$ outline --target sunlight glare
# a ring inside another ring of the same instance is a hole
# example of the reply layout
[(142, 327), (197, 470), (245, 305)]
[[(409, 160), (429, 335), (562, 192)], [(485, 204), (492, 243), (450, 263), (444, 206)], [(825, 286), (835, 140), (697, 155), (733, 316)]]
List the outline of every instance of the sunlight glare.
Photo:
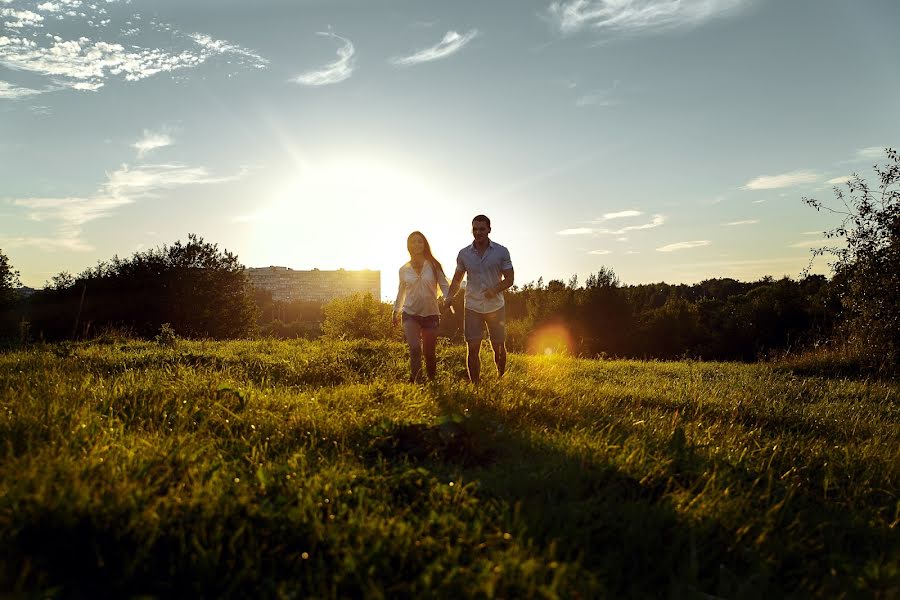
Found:
[(269, 256), (272, 263), (297, 269), (374, 269), (382, 271), (382, 296), (391, 296), (396, 288), (396, 272), (409, 258), (406, 248), (406, 236), (414, 230), (422, 231), (429, 240), (434, 254), (451, 277), (457, 250), (469, 240), (468, 231), (457, 226), (467, 221), (458, 203), (447, 197), (439, 182), (402, 169), (389, 163), (366, 159), (343, 159), (319, 164), (311, 164), (270, 196), (270, 200), (258, 211), (264, 216), (253, 223), (261, 256)]
[(536, 329), (529, 337), (527, 344), (527, 351), (529, 354), (549, 356), (564, 354), (571, 354), (573, 346), (572, 336), (566, 327), (561, 324), (547, 324)]

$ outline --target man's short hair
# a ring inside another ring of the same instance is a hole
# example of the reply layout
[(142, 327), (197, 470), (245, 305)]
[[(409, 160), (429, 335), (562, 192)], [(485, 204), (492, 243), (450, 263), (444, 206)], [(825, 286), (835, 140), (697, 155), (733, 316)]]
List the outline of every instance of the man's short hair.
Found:
[(491, 226), (490, 219), (486, 216), (482, 214), (480, 214), (475, 216), (472, 220), (473, 224), (476, 221), (481, 221), (486, 223), (488, 228), (492, 227)]

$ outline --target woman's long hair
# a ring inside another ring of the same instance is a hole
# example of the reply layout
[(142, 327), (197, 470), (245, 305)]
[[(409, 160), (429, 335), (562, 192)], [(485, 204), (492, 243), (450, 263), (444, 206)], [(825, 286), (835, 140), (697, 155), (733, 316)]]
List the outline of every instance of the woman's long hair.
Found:
[(420, 231), (414, 231), (407, 237), (407, 248), (411, 259), (412, 257), (411, 244), (414, 236), (419, 236), (422, 238), (424, 245), (424, 251), (425, 257), (431, 264), (436, 277), (444, 274), (443, 268), (438, 260), (433, 255), (430, 248), (430, 245), (426, 237)]

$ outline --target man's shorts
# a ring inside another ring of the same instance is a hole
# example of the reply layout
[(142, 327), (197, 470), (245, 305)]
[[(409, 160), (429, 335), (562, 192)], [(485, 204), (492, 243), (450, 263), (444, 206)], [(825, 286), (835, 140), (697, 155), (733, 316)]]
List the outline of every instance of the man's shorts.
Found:
[(505, 306), (497, 310), (489, 313), (480, 313), (467, 309), (465, 310), (464, 321), (464, 331), (466, 341), (474, 341), (483, 339), (483, 333), (485, 325), (487, 326), (491, 342), (494, 343), (505, 343), (506, 335)]
[(425, 316), (413, 315), (403, 312), (401, 317), (402, 321), (402, 327), (406, 341), (411, 346), (418, 347), (420, 343), (419, 340), (423, 330), (437, 330), (440, 320), (440, 315), (434, 315)]

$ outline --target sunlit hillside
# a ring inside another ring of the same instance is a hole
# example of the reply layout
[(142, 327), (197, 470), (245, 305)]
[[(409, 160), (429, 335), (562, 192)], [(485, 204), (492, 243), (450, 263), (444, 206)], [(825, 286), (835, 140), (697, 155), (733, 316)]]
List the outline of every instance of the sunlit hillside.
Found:
[(427, 385), (407, 385), (406, 347), (395, 343), (279, 341), (203, 342), (137, 342), (108, 336), (91, 343), (34, 346), (0, 354), (0, 542), (4, 549), (0, 589), (29, 596), (442, 597), (879, 597), (897, 597), (900, 571), (897, 492), (900, 476), (898, 383), (807, 377), (777, 365), (685, 362), (587, 361), (556, 355), (511, 355), (508, 375), (498, 382), (485, 355), (485, 379), (478, 389), (465, 382), (463, 348), (440, 346), (438, 381)]

